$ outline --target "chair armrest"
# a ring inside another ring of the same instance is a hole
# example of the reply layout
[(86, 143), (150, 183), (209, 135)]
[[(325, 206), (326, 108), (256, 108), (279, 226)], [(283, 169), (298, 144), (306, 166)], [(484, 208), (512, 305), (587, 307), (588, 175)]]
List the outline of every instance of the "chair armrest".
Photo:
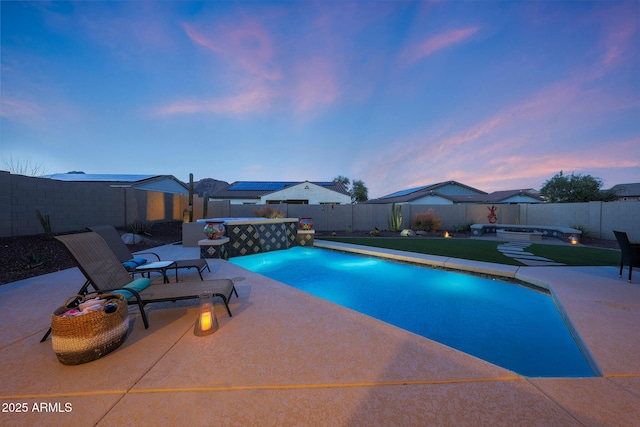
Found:
[(156, 257), (159, 262), (161, 259), (159, 255), (153, 252), (136, 252), (134, 255), (150, 254)]

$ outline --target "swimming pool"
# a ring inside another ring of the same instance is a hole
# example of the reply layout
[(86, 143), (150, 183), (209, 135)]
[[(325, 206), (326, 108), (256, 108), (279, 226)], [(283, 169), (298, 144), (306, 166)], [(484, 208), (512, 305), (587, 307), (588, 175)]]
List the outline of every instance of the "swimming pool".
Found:
[(526, 287), (491, 279), (316, 248), (295, 247), (287, 250), (240, 257), (229, 259), (232, 263), (299, 289), (470, 354), (525, 376), (538, 377), (594, 377), (593, 372), (563, 320), (550, 295)]

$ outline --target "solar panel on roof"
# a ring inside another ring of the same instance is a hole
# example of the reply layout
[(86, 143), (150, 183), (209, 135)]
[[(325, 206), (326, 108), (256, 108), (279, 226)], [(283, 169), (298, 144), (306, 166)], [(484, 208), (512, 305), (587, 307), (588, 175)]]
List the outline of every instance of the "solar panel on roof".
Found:
[(239, 182), (229, 187), (228, 190), (233, 191), (273, 191), (282, 189), (287, 186), (297, 184), (297, 182)]
[(430, 185), (423, 185), (423, 186), (411, 188), (408, 188), (405, 190), (396, 191), (395, 193), (388, 194), (379, 198), (384, 199), (389, 199), (392, 197), (396, 197), (405, 196), (408, 194), (415, 193), (413, 192), (419, 191), (428, 187), (430, 187)]
[(406, 195), (423, 189), (429, 187), (429, 185), (424, 185), (426, 186), (422, 186), (403, 190), (394, 193), (381, 197), (382, 199), (387, 198), (398, 197)]
[[(239, 182), (232, 185), (227, 189), (230, 191), (272, 191), (281, 190), (287, 187), (302, 183), (297, 181), (293, 182), (256, 182), (252, 181), (250, 182)], [(323, 182), (314, 182), (312, 183), (319, 186), (328, 187), (332, 187), (335, 185), (333, 181), (327, 181)]]
[(118, 181), (119, 182), (135, 182), (155, 177), (156, 175), (125, 174), (88, 174), (63, 173), (57, 174), (46, 175), (42, 177), (63, 181), (86, 181), (93, 182), (97, 181), (112, 182)]

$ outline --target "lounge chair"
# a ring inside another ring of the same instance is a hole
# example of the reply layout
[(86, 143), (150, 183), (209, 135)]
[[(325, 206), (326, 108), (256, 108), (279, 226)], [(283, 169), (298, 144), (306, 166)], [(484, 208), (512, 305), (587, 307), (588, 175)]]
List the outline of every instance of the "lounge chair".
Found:
[(144, 275), (146, 273), (149, 278), (151, 272), (160, 272), (163, 276), (165, 283), (169, 282), (167, 274), (167, 270), (175, 270), (175, 277), (178, 282), (178, 269), (186, 268), (187, 269), (196, 268), (201, 280), (203, 279), (202, 273), (205, 269), (210, 270), (206, 260), (202, 259), (172, 260), (161, 260), (159, 255), (153, 252), (138, 253), (138, 255), (147, 254), (152, 255), (158, 260), (149, 262), (144, 258), (132, 254), (114, 227), (109, 225), (96, 226), (88, 227), (89, 230), (98, 233), (106, 242), (122, 264), (133, 277), (136, 273)]
[[(148, 319), (144, 310), (144, 306), (149, 303), (196, 299), (204, 292), (211, 292), (214, 297), (220, 297), (224, 303), (229, 316), (233, 317), (228, 305), (232, 293), (238, 296), (237, 292), (232, 281), (228, 279), (222, 279), (162, 284), (152, 284), (149, 278), (141, 277), (132, 281), (130, 275), (101, 236), (94, 232), (87, 232), (54, 237), (63, 244), (87, 280), (78, 293), (84, 295), (94, 292), (89, 291), (89, 286), (93, 287), (96, 292), (122, 294), (128, 299), (128, 303), (138, 305), (145, 328), (149, 327)], [(50, 331), (40, 341), (46, 340)]]
[(632, 244), (629, 240), (626, 232), (614, 231), (613, 232), (618, 242), (621, 252), (620, 277), (622, 277), (623, 267), (626, 264), (629, 268), (628, 281), (631, 282), (632, 278), (632, 267), (640, 267), (640, 244)]

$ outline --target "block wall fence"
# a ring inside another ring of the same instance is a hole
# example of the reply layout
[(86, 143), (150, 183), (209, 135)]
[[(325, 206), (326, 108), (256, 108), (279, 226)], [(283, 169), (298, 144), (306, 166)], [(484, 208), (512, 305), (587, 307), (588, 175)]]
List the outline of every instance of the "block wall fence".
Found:
[(105, 224), (121, 227), (138, 220), (161, 221), (183, 220), (183, 211), (188, 205), (188, 196), (125, 188), (113, 188), (103, 183), (69, 182), (11, 174), (0, 170), (0, 237), (43, 234), (44, 230), (36, 214), (36, 210), (49, 216), (53, 233), (58, 234), (67, 232), (84, 230), (87, 226)]
[[(188, 196), (124, 188), (113, 188), (101, 183), (83, 183), (58, 181), (12, 174), (0, 170), (0, 237), (42, 234), (43, 229), (36, 215), (36, 208), (50, 217), (53, 232), (57, 234), (83, 230), (89, 225), (106, 224), (123, 227), (137, 220), (160, 222), (183, 220), (183, 213), (188, 207)], [(464, 227), (474, 223), (489, 224), (490, 208), (495, 207), (496, 223), (519, 223), (523, 225), (552, 225), (570, 227), (577, 226), (588, 231), (588, 236), (614, 240), (613, 229), (626, 231), (632, 241), (640, 241), (640, 202), (628, 202), (597, 202), (562, 204), (506, 204), (402, 205), (403, 228), (409, 228), (412, 216), (433, 209), (443, 221), (441, 229), (453, 231), (455, 227)], [(312, 217), (316, 231), (369, 231), (375, 228), (386, 230), (392, 206), (373, 204), (339, 205), (281, 205), (270, 205), (280, 210), (286, 217), (301, 218)], [(207, 217), (254, 217), (259, 205), (233, 205), (228, 202), (208, 202)], [(204, 218), (204, 200), (194, 195), (193, 220)]]
[[(474, 223), (489, 224), (490, 209), (495, 207), (496, 223), (508, 224), (561, 226), (566, 227), (579, 227), (587, 232), (589, 237), (614, 240), (613, 230), (626, 231), (632, 241), (640, 241), (640, 202), (589, 202), (587, 203), (555, 204), (494, 204), (416, 205), (402, 205), (402, 228), (410, 228), (411, 218), (420, 213), (425, 213), (432, 209), (443, 221), (440, 229), (452, 231), (457, 227), (465, 227)], [(271, 206), (280, 210), (286, 217), (301, 218), (312, 217), (315, 230), (324, 232), (339, 231), (369, 231), (375, 228), (382, 230), (388, 229), (388, 221), (391, 211), (391, 204), (327, 205), (293, 205), (281, 204)], [(207, 217), (254, 217), (254, 212), (262, 205), (234, 205), (227, 202), (209, 202)], [(202, 201), (194, 202), (194, 219), (202, 218)]]

